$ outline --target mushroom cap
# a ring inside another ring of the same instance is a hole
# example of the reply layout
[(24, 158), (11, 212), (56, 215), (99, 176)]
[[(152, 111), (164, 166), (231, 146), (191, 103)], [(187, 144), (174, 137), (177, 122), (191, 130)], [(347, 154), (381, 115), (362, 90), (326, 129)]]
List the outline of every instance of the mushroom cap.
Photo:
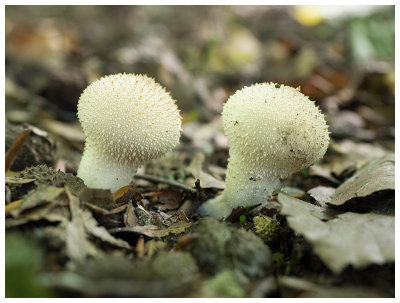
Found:
[(175, 147), (179, 140), (181, 131), (181, 118), (178, 108), (168, 92), (151, 78), (144, 75), (126, 74), (116, 74), (103, 77), (89, 85), (84, 91), (80, 97), (78, 105), (78, 116), (85, 134), (87, 143), (103, 154), (122, 163), (129, 163), (140, 165), (151, 159), (160, 157)]
[(222, 116), (223, 126), (228, 139), (231, 159), (240, 159), (256, 171), (265, 170), (269, 175), (284, 178), (293, 173), (313, 164), (323, 157), (329, 144), (329, 132), (324, 116), (314, 102), (304, 95), (297, 89), (288, 86), (271, 83), (260, 83), (241, 89), (231, 96), (224, 105)]

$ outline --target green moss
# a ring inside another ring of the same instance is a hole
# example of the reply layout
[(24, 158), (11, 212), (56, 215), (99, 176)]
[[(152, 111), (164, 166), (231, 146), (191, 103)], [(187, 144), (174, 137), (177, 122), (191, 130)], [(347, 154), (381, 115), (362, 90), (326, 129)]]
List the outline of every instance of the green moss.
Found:
[(197, 240), (188, 248), (195, 259), (201, 271), (211, 274), (215, 274), (226, 269), (230, 269), (241, 272), (248, 277), (262, 277), (269, 273), (272, 269), (271, 251), (267, 245), (258, 237), (253, 232), (238, 228), (225, 222), (220, 222), (212, 218), (202, 218), (193, 228), (193, 232), (198, 236)]
[(18, 178), (29, 179), (35, 179), (35, 181), (31, 183), (23, 184), (10, 184), (9, 186), (12, 193), (12, 200), (16, 200), (21, 198), (31, 190), (39, 186), (44, 185), (52, 185), (56, 187), (61, 187), (68, 186), (73, 194), (78, 195), (81, 190), (85, 188), (83, 181), (79, 178), (70, 173), (66, 173), (59, 171), (57, 171), (52, 168), (45, 165), (39, 165), (37, 166), (29, 167), (22, 171), (17, 175)]
[(202, 290), (205, 296), (210, 297), (218, 297), (237, 298), (245, 296), (245, 291), (237, 280), (235, 275), (232, 270), (227, 269), (222, 271), (216, 275), (211, 279), (207, 281), (203, 284), (203, 288)]
[(263, 237), (264, 237), (269, 241), (273, 240), (277, 235), (279, 231), (280, 226), (279, 222), (267, 216), (263, 215), (259, 215), (253, 218), (255, 232)]

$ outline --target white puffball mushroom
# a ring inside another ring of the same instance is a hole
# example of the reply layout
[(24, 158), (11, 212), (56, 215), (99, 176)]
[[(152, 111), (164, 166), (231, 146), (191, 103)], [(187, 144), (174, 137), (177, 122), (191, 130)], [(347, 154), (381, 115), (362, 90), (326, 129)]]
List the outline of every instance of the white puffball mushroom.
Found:
[(94, 188), (110, 189), (114, 191), (130, 183), (138, 167), (153, 159), (158, 158), (174, 148), (179, 141), (181, 130), (181, 117), (175, 101), (165, 89), (151, 78), (144, 75), (126, 74), (116, 74), (104, 77), (92, 83), (85, 89), (80, 97), (78, 105), (78, 116), (86, 138), (85, 147), (77, 175), (83, 180), (86, 186)]
[(222, 194), (213, 199), (207, 201), (198, 209), (201, 214), (219, 218), (227, 217), (233, 209), (239, 206), (249, 206), (259, 204), (264, 204), (276, 188), (280, 187), (280, 180), (315, 163), (322, 158), (326, 151), (329, 143), (329, 132), (324, 116), (314, 102), (304, 95), (297, 89), (288, 86), (271, 83), (262, 83), (243, 88), (230, 97), (223, 107), (222, 118), (223, 127), (228, 140), (230, 156), (227, 169), (226, 180), (226, 186)]

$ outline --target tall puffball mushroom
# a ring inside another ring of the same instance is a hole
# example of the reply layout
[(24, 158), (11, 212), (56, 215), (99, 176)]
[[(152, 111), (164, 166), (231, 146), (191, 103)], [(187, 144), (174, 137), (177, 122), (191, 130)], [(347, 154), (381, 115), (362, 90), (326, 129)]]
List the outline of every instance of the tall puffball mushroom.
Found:
[(324, 116), (314, 102), (304, 95), (297, 89), (287, 86), (271, 83), (262, 83), (243, 88), (230, 97), (224, 106), (222, 114), (223, 127), (228, 140), (230, 157), (227, 169), (226, 180), (226, 187), (221, 195), (204, 203), (199, 210), (201, 214), (219, 218), (227, 217), (233, 208), (264, 203), (280, 185), (280, 179), (286, 178), (293, 173), (310, 166), (322, 158), (326, 151), (329, 143), (329, 132)]
[(144, 75), (126, 74), (117, 74), (103, 77), (89, 85), (84, 91), (80, 97), (78, 105), (78, 117), (86, 137), (85, 148), (78, 171), (78, 175), (88, 187), (108, 189), (114, 191), (130, 182), (138, 167), (153, 159), (163, 156), (167, 152), (173, 149), (179, 140), (181, 131), (181, 119), (178, 108), (168, 92), (151, 78)]

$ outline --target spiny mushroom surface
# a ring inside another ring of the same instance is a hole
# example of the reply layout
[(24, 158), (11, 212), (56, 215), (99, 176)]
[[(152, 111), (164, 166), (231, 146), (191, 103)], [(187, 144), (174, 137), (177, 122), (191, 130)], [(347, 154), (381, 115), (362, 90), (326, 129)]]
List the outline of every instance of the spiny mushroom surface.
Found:
[(78, 105), (78, 117), (86, 137), (85, 148), (78, 171), (78, 175), (88, 187), (108, 189), (114, 191), (130, 182), (138, 167), (152, 159), (160, 157), (174, 148), (179, 141), (181, 130), (181, 118), (178, 108), (168, 92), (151, 78), (144, 75), (126, 74), (117, 74), (103, 77), (89, 85), (84, 91), (80, 97)]
[(230, 156), (227, 169), (226, 180), (226, 187), (221, 195), (204, 203), (199, 210), (201, 214), (219, 218), (227, 217), (234, 207), (264, 204), (280, 184), (280, 179), (285, 178), (293, 173), (310, 166), (322, 158), (326, 151), (329, 143), (329, 132), (324, 116), (314, 102), (294, 88), (273, 83), (262, 83), (243, 88), (230, 97), (224, 105), (222, 116), (223, 127), (228, 140)]

